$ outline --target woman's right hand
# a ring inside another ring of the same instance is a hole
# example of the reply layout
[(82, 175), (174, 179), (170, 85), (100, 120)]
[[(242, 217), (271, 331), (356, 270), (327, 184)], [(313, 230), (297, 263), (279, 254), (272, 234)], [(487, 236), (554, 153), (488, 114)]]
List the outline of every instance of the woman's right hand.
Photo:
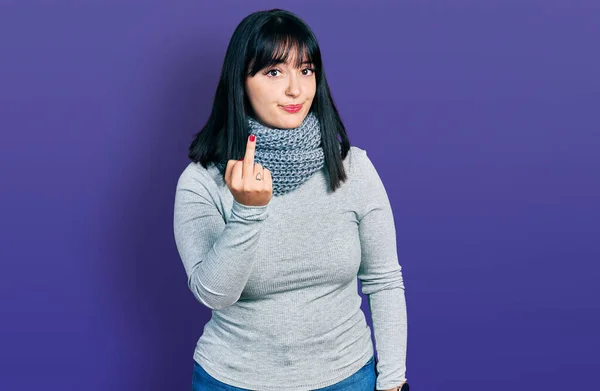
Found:
[(251, 140), (249, 136), (247, 143), (244, 160), (228, 160), (226, 167), (225, 180), (234, 198), (238, 203), (249, 206), (263, 206), (269, 203), (272, 196), (272, 177), (270, 171), (259, 164), (254, 162), (256, 140)]

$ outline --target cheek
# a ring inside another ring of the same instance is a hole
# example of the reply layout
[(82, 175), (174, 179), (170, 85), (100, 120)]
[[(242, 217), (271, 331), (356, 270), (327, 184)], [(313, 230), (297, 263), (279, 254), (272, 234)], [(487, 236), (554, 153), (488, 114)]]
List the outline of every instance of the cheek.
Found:
[(264, 101), (264, 97), (267, 90), (264, 86), (260, 83), (253, 81), (255, 82), (250, 82), (246, 85), (246, 89), (249, 100), (254, 104)]
[(277, 95), (275, 89), (271, 86), (260, 86), (254, 89), (253, 100), (257, 102), (264, 103), (270, 103), (278, 101), (276, 100)]
[(315, 81), (313, 81), (307, 85), (306, 88), (307, 93), (311, 98), (315, 96), (316, 92), (316, 85)]

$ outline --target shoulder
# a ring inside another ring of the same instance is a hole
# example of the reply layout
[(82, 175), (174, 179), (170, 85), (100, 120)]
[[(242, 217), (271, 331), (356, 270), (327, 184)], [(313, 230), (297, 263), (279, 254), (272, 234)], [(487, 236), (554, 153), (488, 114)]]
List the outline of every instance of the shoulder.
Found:
[(217, 186), (216, 181), (219, 173), (217, 168), (210, 164), (206, 169), (200, 163), (190, 162), (182, 171), (177, 181), (177, 190), (191, 190), (200, 191), (204, 190), (208, 191)]
[(366, 150), (354, 145), (352, 145), (351, 147), (350, 145), (349, 155), (351, 154), (355, 156), (359, 155), (360, 156), (366, 156), (367, 153)]
[(366, 150), (357, 146), (351, 146), (347, 156), (345, 160), (347, 166), (348, 172), (349, 177), (360, 177), (366, 174), (364, 173), (370, 174), (374, 168), (372, 163), (369, 158)]
[(379, 170), (369, 156), (365, 149), (357, 147), (351, 147), (349, 154), (349, 168), (348, 173), (350, 185), (352, 192), (360, 193), (368, 199), (378, 193), (385, 193), (385, 187), (379, 172)]
[(366, 150), (363, 149), (357, 146), (351, 145), (347, 155), (344, 162), (349, 170), (353, 170), (358, 165), (362, 165), (366, 156)]

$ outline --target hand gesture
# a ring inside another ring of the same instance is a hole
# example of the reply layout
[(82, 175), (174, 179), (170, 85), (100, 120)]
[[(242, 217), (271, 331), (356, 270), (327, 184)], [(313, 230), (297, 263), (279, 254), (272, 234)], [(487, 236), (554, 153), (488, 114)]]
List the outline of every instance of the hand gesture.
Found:
[(238, 203), (249, 206), (263, 206), (269, 203), (272, 196), (272, 177), (270, 171), (254, 161), (256, 145), (255, 135), (250, 135), (247, 142), (246, 150), (244, 159), (240, 160), (228, 160), (226, 167), (225, 180), (234, 198)]

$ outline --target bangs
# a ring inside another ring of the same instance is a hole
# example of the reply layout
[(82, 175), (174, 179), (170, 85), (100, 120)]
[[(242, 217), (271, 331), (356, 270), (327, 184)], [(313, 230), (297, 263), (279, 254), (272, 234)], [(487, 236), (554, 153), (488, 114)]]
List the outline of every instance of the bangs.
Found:
[[(318, 45), (309, 33), (305, 32), (298, 26), (290, 26), (286, 29), (286, 24), (278, 24), (278, 31), (264, 31), (251, 45), (248, 51), (249, 57), (247, 61), (247, 76), (253, 76), (264, 68), (287, 62), (292, 53), (294, 56), (294, 66), (299, 69), (304, 65), (312, 64), (316, 69), (320, 68), (320, 57), (318, 53)], [(283, 29), (288, 31), (280, 31)]]

